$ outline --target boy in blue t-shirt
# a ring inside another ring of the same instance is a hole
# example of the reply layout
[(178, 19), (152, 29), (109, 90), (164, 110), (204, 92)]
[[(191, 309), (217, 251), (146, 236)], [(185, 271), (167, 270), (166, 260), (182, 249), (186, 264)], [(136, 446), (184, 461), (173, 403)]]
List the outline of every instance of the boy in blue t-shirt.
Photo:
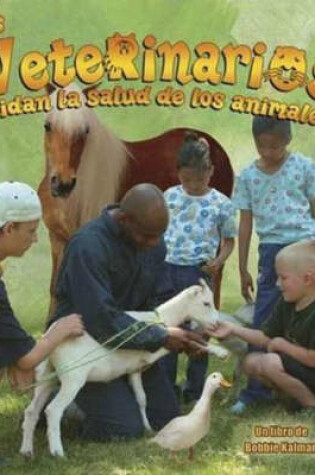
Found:
[[(267, 117), (254, 117), (252, 130), (259, 157), (254, 162), (242, 171), (237, 184), (233, 200), (236, 207), (240, 209), (239, 244), (239, 266), (241, 282), (242, 294), (247, 301), (251, 301), (251, 291), (253, 291), (253, 280), (247, 268), (253, 221), (259, 238), (259, 252), (257, 293), (253, 323), (253, 328), (259, 329), (263, 323), (270, 314), (280, 295), (279, 290), (276, 285), (277, 278), (274, 265), (276, 255), (284, 246), (305, 239), (315, 238), (315, 223), (314, 219), (315, 201), (315, 167), (311, 160), (304, 157), (298, 152), (289, 152), (287, 148), (291, 140), (291, 129), (289, 121), (283, 121)], [(239, 400), (231, 409), (233, 413), (239, 414), (245, 410), (246, 406), (259, 400), (270, 399), (271, 395), (269, 390), (258, 381), (250, 380), (246, 389), (242, 392)]]

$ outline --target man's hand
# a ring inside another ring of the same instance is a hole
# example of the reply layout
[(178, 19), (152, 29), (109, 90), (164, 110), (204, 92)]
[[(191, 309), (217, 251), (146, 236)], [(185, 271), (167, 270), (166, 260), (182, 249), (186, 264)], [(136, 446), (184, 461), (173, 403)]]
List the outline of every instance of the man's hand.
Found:
[(251, 274), (247, 271), (243, 272), (240, 276), (241, 278), (241, 291), (242, 295), (248, 304), (249, 303), (253, 303), (253, 295), (254, 289), (253, 280)]
[(35, 378), (35, 373), (34, 369), (28, 370), (22, 370), (17, 366), (13, 366), (9, 368), (8, 367), (7, 375), (8, 373), (8, 378), (11, 386), (14, 390), (21, 391), (25, 389), (30, 385), (31, 385)]
[(214, 337), (218, 339), (223, 339), (231, 335), (235, 326), (233, 323), (218, 320), (214, 321), (207, 330), (207, 334)]
[(207, 342), (203, 339), (201, 335), (195, 332), (181, 329), (176, 327), (168, 327), (168, 335), (164, 345), (164, 347), (171, 351), (184, 351), (190, 354), (197, 356), (202, 353), (207, 353), (206, 349)]
[(270, 352), (276, 352), (278, 351), (286, 353), (286, 349), (288, 344), (288, 341), (283, 338), (280, 337), (276, 337), (276, 338), (271, 339), (268, 345), (267, 346), (267, 351)]

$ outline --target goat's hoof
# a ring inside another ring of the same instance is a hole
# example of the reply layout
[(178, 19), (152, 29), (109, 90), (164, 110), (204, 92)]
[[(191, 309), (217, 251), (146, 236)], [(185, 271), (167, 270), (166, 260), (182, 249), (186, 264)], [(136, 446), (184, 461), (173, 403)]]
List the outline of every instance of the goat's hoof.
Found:
[(20, 454), (27, 460), (29, 460), (33, 459), (33, 452), (31, 451), (20, 451)]
[(150, 426), (146, 427), (145, 426), (145, 431), (150, 434), (154, 433), (154, 431), (152, 427)]

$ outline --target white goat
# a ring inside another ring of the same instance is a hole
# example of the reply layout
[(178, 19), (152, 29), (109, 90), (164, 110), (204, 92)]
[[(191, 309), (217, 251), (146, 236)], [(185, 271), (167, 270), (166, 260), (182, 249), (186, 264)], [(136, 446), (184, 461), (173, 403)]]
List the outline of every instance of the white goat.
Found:
[[(81, 337), (75, 338), (62, 343), (54, 350), (49, 359), (39, 365), (37, 373), (37, 380), (40, 384), (36, 387), (32, 403), (26, 408), (23, 426), (23, 439), (21, 449), (22, 454), (29, 457), (33, 454), (33, 438), (35, 427), (42, 409), (59, 380), (61, 385), (56, 397), (49, 404), (45, 410), (47, 421), (47, 431), (51, 455), (64, 456), (60, 430), (60, 422), (64, 411), (87, 381), (99, 381), (108, 382), (123, 375), (128, 374), (130, 383), (134, 391), (140, 410), (145, 428), (151, 429), (146, 414), (146, 398), (141, 379), (141, 371), (170, 352), (166, 348), (161, 348), (155, 352), (151, 352), (143, 350), (121, 350), (113, 351), (101, 345), (86, 333)], [(200, 326), (207, 328), (218, 315), (213, 302), (213, 294), (205, 282), (201, 280), (201, 286), (196, 285), (184, 290), (175, 297), (158, 307), (155, 312), (126, 312), (136, 320), (149, 321), (155, 320), (158, 313), (161, 321), (167, 326), (179, 326), (187, 319), (198, 322)], [(228, 351), (217, 345), (207, 345), (208, 352), (222, 358), (228, 355)], [(53, 372), (54, 368), (57, 378), (47, 379)]]

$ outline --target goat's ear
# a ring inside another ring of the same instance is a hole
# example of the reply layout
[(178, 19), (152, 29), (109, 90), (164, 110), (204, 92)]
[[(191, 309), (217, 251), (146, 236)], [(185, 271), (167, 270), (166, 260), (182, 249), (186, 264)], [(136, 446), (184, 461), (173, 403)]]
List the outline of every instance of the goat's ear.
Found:
[(203, 290), (204, 290), (209, 288), (206, 282), (203, 278), (200, 278), (199, 281), (200, 284)]
[(201, 290), (200, 286), (195, 285), (193, 286), (189, 289), (189, 291), (191, 296), (194, 297), (198, 296), (201, 293), (202, 289)]

